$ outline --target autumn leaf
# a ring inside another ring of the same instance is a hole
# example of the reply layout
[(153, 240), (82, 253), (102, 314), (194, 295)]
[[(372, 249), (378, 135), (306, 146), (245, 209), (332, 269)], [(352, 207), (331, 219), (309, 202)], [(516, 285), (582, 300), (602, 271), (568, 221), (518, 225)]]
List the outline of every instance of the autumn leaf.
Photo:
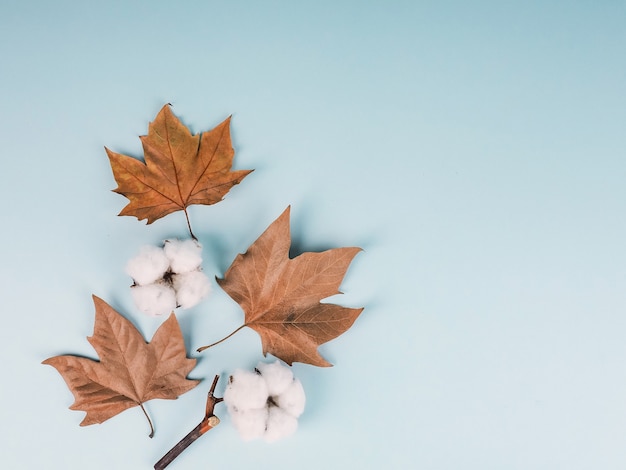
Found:
[(118, 186), (114, 191), (127, 197), (130, 201), (118, 215), (136, 216), (139, 220), (146, 219), (148, 224), (173, 212), (183, 210), (188, 220), (187, 207), (194, 204), (210, 205), (219, 202), (232, 187), (253, 170), (231, 171), (234, 154), (230, 134), (230, 117), (213, 129), (198, 135), (192, 135), (188, 128), (183, 125), (171, 111), (169, 105), (165, 105), (149, 126), (148, 134), (140, 137), (144, 151), (145, 163), (137, 159), (114, 152), (105, 147)]
[(222, 341), (246, 326), (255, 330), (261, 337), (264, 354), (270, 353), (289, 364), (300, 362), (320, 366), (331, 366), (317, 351), (318, 346), (340, 335), (350, 328), (363, 309), (359, 308), (348, 308), (333, 304), (320, 302), (320, 300), (340, 293), (338, 289), (349, 265), (361, 248), (352, 247), (332, 249), (318, 253), (306, 252), (292, 259), (289, 258), (290, 239), (289, 216), (289, 206), (249, 248), (247, 252), (237, 256), (223, 278), (216, 281), (244, 309), (245, 323), (224, 339), (197, 350), (201, 351)]
[(143, 405), (147, 401), (155, 398), (174, 399), (195, 387), (200, 381), (186, 379), (187, 374), (195, 367), (196, 359), (187, 359), (183, 337), (177, 319), (173, 313), (157, 330), (151, 342), (147, 343), (131, 323), (100, 298), (93, 296), (95, 307), (94, 335), (87, 338), (100, 358), (99, 362), (91, 359), (69, 355), (52, 357), (42, 362), (56, 368), (66, 382), (75, 399), (70, 409), (86, 411), (86, 415), (80, 426), (101, 423), (131, 407), (140, 406), (150, 423), (152, 437), (154, 430)]

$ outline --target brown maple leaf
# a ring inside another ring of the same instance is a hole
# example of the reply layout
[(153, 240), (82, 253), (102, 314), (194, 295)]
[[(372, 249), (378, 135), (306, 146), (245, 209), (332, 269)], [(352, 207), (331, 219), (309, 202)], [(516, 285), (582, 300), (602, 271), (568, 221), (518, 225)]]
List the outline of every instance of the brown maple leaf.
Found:
[(183, 336), (174, 313), (157, 330), (151, 342), (147, 343), (131, 323), (100, 298), (93, 296), (96, 312), (95, 316), (94, 335), (87, 338), (100, 358), (100, 362), (86, 358), (69, 355), (52, 357), (42, 362), (56, 368), (66, 382), (76, 400), (69, 409), (86, 411), (86, 416), (80, 424), (84, 426), (103, 422), (131, 407), (140, 406), (150, 424), (152, 437), (154, 429), (142, 403), (155, 398), (174, 399), (195, 387), (200, 381), (186, 379), (187, 374), (195, 367), (196, 359), (187, 359)]
[(169, 105), (165, 105), (149, 126), (148, 134), (140, 137), (143, 144), (145, 163), (135, 158), (114, 152), (105, 147), (118, 186), (114, 191), (127, 197), (130, 201), (118, 215), (136, 216), (139, 220), (146, 219), (148, 224), (173, 212), (183, 210), (188, 221), (187, 207), (194, 204), (210, 205), (219, 202), (232, 187), (253, 170), (231, 171), (234, 154), (230, 136), (230, 117), (211, 130), (197, 135), (192, 135), (188, 128), (181, 123), (171, 111)]
[(292, 259), (289, 258), (290, 239), (289, 216), (289, 206), (249, 248), (247, 252), (237, 256), (223, 278), (217, 280), (219, 285), (241, 306), (245, 314), (245, 323), (226, 338), (197, 350), (200, 351), (219, 343), (246, 326), (256, 330), (261, 337), (264, 354), (270, 353), (289, 364), (300, 362), (320, 366), (331, 366), (317, 351), (318, 346), (340, 335), (350, 328), (363, 309), (359, 308), (348, 308), (328, 303), (319, 303), (322, 299), (341, 293), (338, 289), (353, 258), (362, 249), (354, 247), (332, 249), (318, 253), (306, 252)]

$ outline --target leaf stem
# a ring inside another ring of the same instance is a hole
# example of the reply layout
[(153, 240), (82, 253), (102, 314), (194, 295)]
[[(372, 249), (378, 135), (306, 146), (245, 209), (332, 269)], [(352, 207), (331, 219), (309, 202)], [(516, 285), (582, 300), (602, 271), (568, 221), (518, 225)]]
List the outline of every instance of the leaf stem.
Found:
[(197, 237), (194, 234), (191, 227), (189, 215), (187, 209), (188, 208), (183, 208), (188, 228), (189, 231), (192, 238), (197, 241)]
[(232, 332), (220, 340), (206, 346), (201, 347), (197, 349), (197, 352), (201, 352), (218, 344), (219, 344), (228, 339), (247, 325), (243, 324)]
[(155, 430), (154, 429), (153, 424), (147, 412), (142, 403), (139, 404), (139, 405), (145, 416), (148, 421), (150, 428), (150, 432), (149, 437), (152, 438), (154, 437)]

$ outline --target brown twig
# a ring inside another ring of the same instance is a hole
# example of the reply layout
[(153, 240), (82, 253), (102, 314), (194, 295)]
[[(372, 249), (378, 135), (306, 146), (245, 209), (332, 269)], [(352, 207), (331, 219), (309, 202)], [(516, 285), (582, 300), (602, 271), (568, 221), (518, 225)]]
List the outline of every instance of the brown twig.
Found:
[(214, 409), (215, 405), (223, 400), (223, 398), (215, 398), (214, 393), (220, 375), (216, 375), (207, 396), (206, 410), (204, 419), (191, 431), (168, 452), (154, 465), (154, 470), (163, 470), (182, 452), (197, 439), (202, 435), (214, 427), (218, 425), (220, 421), (218, 417), (214, 415)]

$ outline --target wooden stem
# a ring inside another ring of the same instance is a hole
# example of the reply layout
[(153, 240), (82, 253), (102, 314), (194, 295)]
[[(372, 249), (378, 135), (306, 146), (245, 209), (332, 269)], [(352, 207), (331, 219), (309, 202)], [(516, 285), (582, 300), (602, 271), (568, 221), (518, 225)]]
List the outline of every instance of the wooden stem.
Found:
[(214, 393), (220, 375), (216, 375), (213, 381), (211, 388), (208, 393), (205, 416), (203, 420), (156, 463), (154, 467), (155, 470), (163, 470), (179, 455), (190, 445), (202, 435), (214, 427), (218, 425), (220, 421), (218, 417), (214, 415), (214, 409), (215, 405), (223, 400), (223, 398), (215, 398)]

